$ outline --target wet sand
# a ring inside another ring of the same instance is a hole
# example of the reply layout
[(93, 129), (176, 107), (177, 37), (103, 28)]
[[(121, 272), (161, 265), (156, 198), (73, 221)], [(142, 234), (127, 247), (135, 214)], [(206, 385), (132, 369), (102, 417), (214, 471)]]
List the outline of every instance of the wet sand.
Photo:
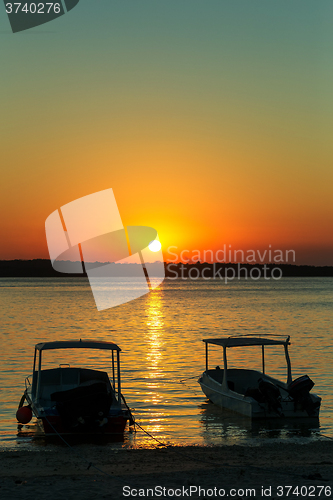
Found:
[[(218, 447), (180, 447), (149, 449), (113, 449), (106, 446), (79, 446), (74, 448), (76, 453), (65, 447), (58, 447), (43, 449), (1, 451), (0, 480), (0, 500), (15, 499), (79, 499), (158, 498), (220, 498), (224, 496), (239, 498), (330, 498), (330, 490), (333, 486), (333, 441), (322, 440), (308, 444), (267, 444), (256, 447), (230, 446)], [(293, 490), (288, 491), (287, 486), (292, 486)], [(266, 495), (261, 491), (264, 487)]]

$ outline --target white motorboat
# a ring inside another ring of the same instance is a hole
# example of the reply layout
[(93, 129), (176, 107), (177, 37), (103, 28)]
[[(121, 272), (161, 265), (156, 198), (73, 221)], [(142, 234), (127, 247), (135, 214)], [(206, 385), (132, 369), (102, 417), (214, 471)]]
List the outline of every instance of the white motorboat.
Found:
[[(270, 336), (275, 338), (244, 336), (235, 337), (208, 339), (203, 340), (206, 347), (206, 369), (198, 380), (204, 393), (210, 401), (219, 406), (233, 411), (251, 418), (279, 418), (283, 417), (290, 418), (318, 417), (322, 398), (310, 392), (315, 383), (306, 375), (298, 378), (293, 381), (291, 373), (291, 364), (288, 349), (290, 337)], [(227, 348), (244, 347), (261, 346), (262, 366), (262, 371), (241, 368), (237, 369), (228, 369), (227, 360)], [(283, 346), (287, 367), (287, 381), (283, 382), (266, 374), (265, 369), (265, 346)], [(214, 369), (208, 369), (208, 348), (209, 344), (223, 347), (223, 370), (218, 366)]]

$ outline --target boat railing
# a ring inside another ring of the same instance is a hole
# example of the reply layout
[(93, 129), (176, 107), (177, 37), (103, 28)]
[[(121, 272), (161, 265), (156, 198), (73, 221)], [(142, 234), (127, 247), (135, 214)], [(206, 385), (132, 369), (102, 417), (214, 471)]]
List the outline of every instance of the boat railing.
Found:
[(25, 380), (25, 386), (27, 390), (30, 385), (31, 387), (30, 376), (32, 375), (30, 375), (26, 377)]

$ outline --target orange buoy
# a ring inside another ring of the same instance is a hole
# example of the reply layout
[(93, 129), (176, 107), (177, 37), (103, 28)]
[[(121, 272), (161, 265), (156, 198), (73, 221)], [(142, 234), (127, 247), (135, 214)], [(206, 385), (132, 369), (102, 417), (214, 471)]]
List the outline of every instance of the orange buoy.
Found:
[(24, 424), (25, 424), (29, 423), (32, 418), (32, 411), (30, 407), (28, 406), (22, 406), (22, 407), (18, 409), (16, 413), (16, 417), (19, 423)]

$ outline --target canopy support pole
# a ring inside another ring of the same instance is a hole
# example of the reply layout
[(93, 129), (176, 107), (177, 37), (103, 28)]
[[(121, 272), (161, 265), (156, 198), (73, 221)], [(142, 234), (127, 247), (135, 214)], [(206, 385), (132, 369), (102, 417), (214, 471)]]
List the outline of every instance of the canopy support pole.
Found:
[(40, 350), (39, 353), (38, 370), (38, 377), (37, 386), (36, 395), (36, 399), (39, 400), (40, 396), (40, 391), (41, 373), (41, 368), (42, 354), (42, 350)]
[(115, 363), (114, 356), (114, 352), (112, 349), (112, 369), (113, 385), (113, 389), (115, 389)]
[(206, 359), (206, 373), (208, 370), (208, 344), (206, 341), (205, 345)]
[(117, 351), (117, 366), (118, 384), (118, 401), (120, 405), (121, 403), (121, 389), (120, 372), (120, 360), (119, 351)]
[(222, 386), (224, 390), (228, 390), (227, 375), (227, 361), (226, 350), (226, 346), (223, 346), (223, 354), (224, 370)]
[(288, 344), (286, 343), (284, 347), (285, 349), (285, 355), (287, 363), (287, 384), (290, 384), (292, 381), (291, 367), (291, 363), (288, 351)]

